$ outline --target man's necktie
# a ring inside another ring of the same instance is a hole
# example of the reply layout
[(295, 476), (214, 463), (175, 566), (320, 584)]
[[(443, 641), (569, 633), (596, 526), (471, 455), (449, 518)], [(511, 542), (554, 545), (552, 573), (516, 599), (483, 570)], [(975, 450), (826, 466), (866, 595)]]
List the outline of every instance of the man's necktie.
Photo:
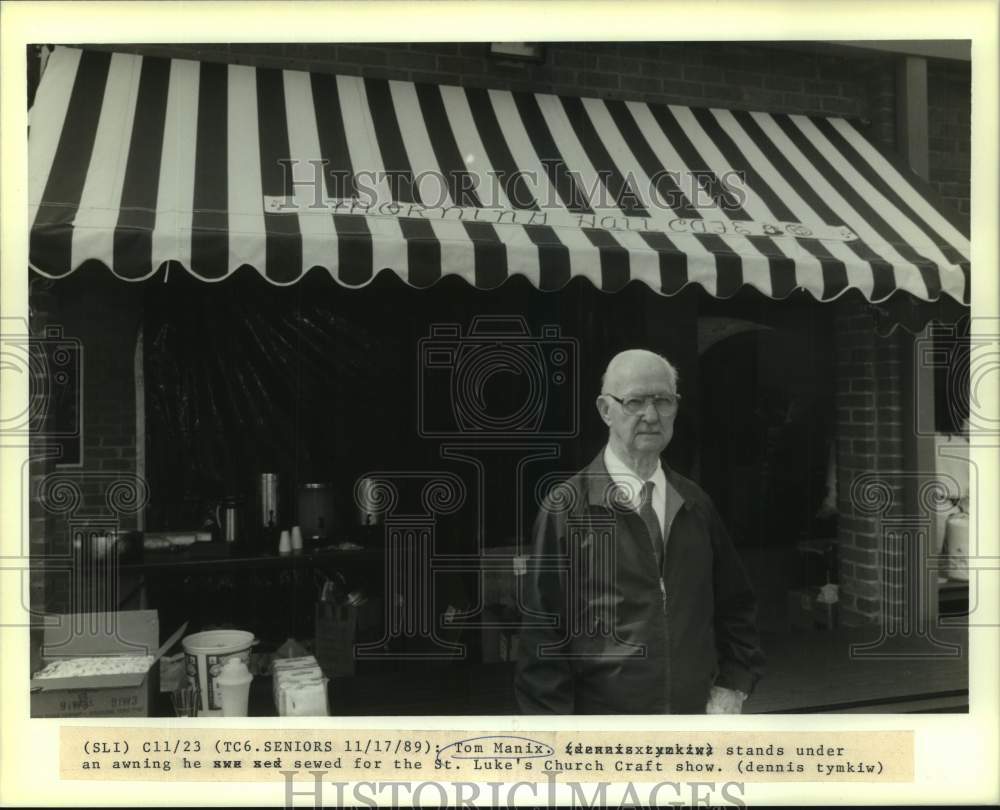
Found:
[(659, 519), (653, 507), (652, 500), (654, 485), (652, 481), (646, 481), (642, 487), (639, 514), (646, 526), (652, 543), (657, 562), (658, 569), (662, 569), (663, 541)]

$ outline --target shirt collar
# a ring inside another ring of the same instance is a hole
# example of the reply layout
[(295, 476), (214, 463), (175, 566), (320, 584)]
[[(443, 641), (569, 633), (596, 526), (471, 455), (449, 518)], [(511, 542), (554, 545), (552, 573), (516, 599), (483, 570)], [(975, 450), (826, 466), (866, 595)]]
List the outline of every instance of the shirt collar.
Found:
[[(641, 500), (641, 487), (644, 481), (624, 463), (614, 452), (609, 444), (605, 448), (603, 456), (605, 466), (612, 481), (631, 495), (630, 502), (634, 505)], [(665, 492), (667, 482), (662, 463), (658, 458), (656, 468), (652, 476), (647, 480), (652, 481), (656, 494)]]

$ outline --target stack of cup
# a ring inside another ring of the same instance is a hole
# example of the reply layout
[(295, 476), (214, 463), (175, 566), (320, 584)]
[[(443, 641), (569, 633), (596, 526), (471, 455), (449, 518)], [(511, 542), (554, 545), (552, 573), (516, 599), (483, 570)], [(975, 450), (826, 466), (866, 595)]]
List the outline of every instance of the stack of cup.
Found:
[(301, 527), (296, 525), (289, 530), (281, 530), (278, 550), (280, 554), (302, 551), (304, 546)]

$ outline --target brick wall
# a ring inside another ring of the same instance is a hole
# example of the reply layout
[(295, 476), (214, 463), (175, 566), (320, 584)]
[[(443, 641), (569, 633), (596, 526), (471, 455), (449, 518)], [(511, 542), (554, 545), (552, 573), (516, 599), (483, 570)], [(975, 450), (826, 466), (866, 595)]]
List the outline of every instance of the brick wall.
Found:
[(929, 148), (929, 180), (936, 190), (957, 213), (960, 222), (969, 229), (970, 203), (971, 73), (970, 64), (931, 59), (928, 63)]
[[(37, 612), (53, 601), (54, 588), (42, 564), (50, 553), (49, 543), (52, 520), (40, 497), (40, 487), (45, 478), (56, 469), (51, 452), (51, 444), (46, 438), (53, 426), (53, 412), (47, 390), (43, 387), (30, 395), (38, 398), (33, 404), (40, 409), (41, 417), (29, 442), (29, 511), (28, 552), (30, 557), (29, 588), (29, 604), (33, 610), (30, 633), (31, 640), (30, 672), (35, 671), (40, 661), (39, 652), (43, 629)], [(46, 327), (58, 322), (57, 300), (53, 294), (51, 281), (40, 278), (32, 278), (30, 287), (29, 322), (30, 335), (44, 335)]]
[(901, 605), (903, 594), (886, 591), (888, 568), (899, 569), (902, 559), (881, 559), (882, 520), (901, 515), (904, 493), (899, 471), (903, 469), (903, 409), (901, 383), (901, 363), (904, 349), (898, 329), (889, 338), (876, 335), (871, 311), (859, 295), (836, 302), (835, 322), (836, 368), (837, 381), (836, 414), (841, 607), (844, 623), (853, 625), (874, 621), (881, 616), (883, 595), (891, 606)]
[(873, 78), (891, 69), (891, 60), (878, 55), (841, 55), (735, 43), (723, 46), (700, 43), (558, 43), (547, 45), (543, 64), (510, 62), (489, 57), (486, 43), (376, 44), (291, 44), (115, 45), (109, 49), (223, 62), (438, 83), (707, 106), (872, 118), (871, 89)]
[[(96, 272), (78, 271), (75, 275), (52, 286), (50, 292), (41, 296), (33, 290), (32, 307), (46, 314), (47, 322), (60, 325), (66, 338), (79, 340), (82, 346), (83, 388), (82, 435), (82, 464), (56, 467), (50, 464), (39, 473), (57, 476), (64, 493), (75, 489), (79, 494), (79, 503), (65, 511), (60, 493), (52, 491), (38, 517), (43, 520), (48, 554), (66, 560), (72, 555), (71, 530), (88, 524), (101, 525), (110, 520), (123, 530), (136, 529), (136, 511), (131, 507), (136, 473), (136, 418), (133, 362), (137, 333), (142, 313), (140, 288), (120, 282), (103, 269)], [(45, 605), (51, 613), (86, 604), (87, 596), (74, 585), (65, 573), (53, 573), (46, 579)]]

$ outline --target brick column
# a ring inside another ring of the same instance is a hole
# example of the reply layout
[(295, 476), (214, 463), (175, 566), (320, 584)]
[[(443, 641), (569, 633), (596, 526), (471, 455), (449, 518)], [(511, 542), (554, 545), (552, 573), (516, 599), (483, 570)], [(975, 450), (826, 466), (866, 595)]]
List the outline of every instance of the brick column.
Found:
[(895, 151), (897, 145), (896, 128), (897, 116), (896, 75), (894, 59), (888, 57), (883, 57), (874, 61), (867, 73), (866, 78), (868, 101), (868, 117), (871, 123), (866, 136), (876, 145), (885, 150)]
[[(67, 577), (50, 576), (43, 565), (57, 552), (52, 543), (53, 517), (39, 500), (40, 483), (55, 467), (55, 460), (51, 445), (47, 438), (52, 426), (52, 412), (46, 399), (46, 386), (35, 386), (29, 403), (30, 412), (36, 415), (29, 437), (29, 467), (28, 471), (29, 501), (28, 538), (20, 538), (21, 546), (29, 554), (28, 605), (31, 612), (30, 625), (31, 644), (30, 649), (32, 672), (40, 660), (38, 656), (41, 645), (42, 628), (40, 617), (44, 612), (56, 612), (65, 601)], [(32, 340), (44, 335), (46, 327), (58, 322), (56, 297), (52, 293), (50, 281), (31, 275), (29, 282), (29, 335)], [(31, 373), (38, 373), (40, 369), (35, 365)]]
[(874, 332), (874, 321), (867, 304), (858, 297), (838, 301), (835, 324), (837, 390), (836, 411), (838, 505), (840, 516), (838, 527), (842, 616), (845, 624), (856, 625), (882, 620), (882, 597), (894, 612), (902, 604), (903, 594), (885, 580), (904, 566), (901, 554), (882, 552), (882, 521), (903, 515), (903, 444), (902, 439), (901, 348), (899, 336), (881, 337)]

